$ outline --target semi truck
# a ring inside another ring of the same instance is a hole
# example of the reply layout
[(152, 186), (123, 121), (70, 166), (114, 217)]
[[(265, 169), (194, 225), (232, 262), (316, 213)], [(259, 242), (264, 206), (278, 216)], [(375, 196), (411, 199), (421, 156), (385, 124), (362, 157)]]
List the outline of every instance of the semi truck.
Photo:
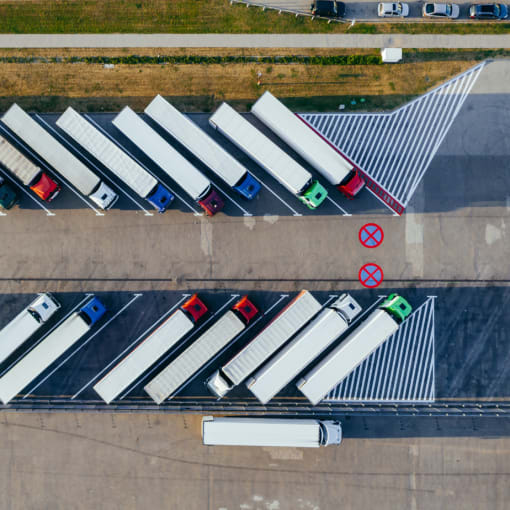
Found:
[(45, 293), (40, 295), (31, 303), (25, 308), (0, 331), (0, 363), (4, 362), (13, 352), (25, 342), (45, 323), (49, 320), (60, 307), (59, 303), (51, 294)]
[(236, 386), (240, 384), (249, 376), (263, 363), (280, 348), (321, 310), (321, 305), (308, 291), (303, 290), (250, 342), (226, 364), (210, 376), (207, 381), (207, 386), (211, 392), (219, 398), (223, 397)]
[(173, 346), (195, 327), (198, 321), (207, 313), (207, 308), (195, 293), (191, 298), (187, 301), (134, 349), (116, 365), (101, 379), (93, 387), (100, 397), (108, 404), (113, 400), (133, 382), (147, 370)]
[(171, 397), (196, 373), (245, 329), (258, 312), (257, 308), (249, 301), (249, 297), (245, 296), (239, 301), (209, 328), (194, 342), (153, 379), (144, 387), (149, 396), (158, 404)]
[[(60, 185), (39, 167), (33, 163), (4, 138), (0, 136), (0, 163), (24, 185), (29, 187), (38, 197), (45, 201), (50, 202), (57, 196), (61, 189)], [(5, 123), (5, 116), (3, 119)]]
[(148, 172), (76, 111), (69, 107), (59, 118), (56, 123), (59, 127), (107, 168), (117, 177), (131, 188), (137, 195), (146, 200), (161, 213), (165, 211), (175, 197)]
[(250, 157), (310, 209), (315, 209), (327, 198), (327, 191), (318, 181), (313, 179), (311, 174), (247, 120), (226, 103), (223, 103), (209, 120), (210, 125), (221, 133)]
[(348, 198), (352, 199), (360, 192), (364, 185), (364, 181), (358, 169), (348, 160), (331, 144), (320, 135), (302, 118), (292, 112), (267, 90), (254, 104), (251, 109), (252, 113), (291, 147), (305, 160), (333, 185)]
[(246, 386), (261, 403), (265, 404), (269, 401), (288, 384), (316, 358), (348, 329), (350, 323), (361, 311), (360, 305), (348, 294), (344, 294), (326, 308), (292, 340), (255, 373), (252, 377), (247, 380)]
[(94, 297), (77, 312), (72, 314), (9, 370), (0, 378), (0, 399), (5, 405), (55, 361), (93, 327), (106, 311), (100, 300)]
[(20, 198), (18, 193), (4, 178), (0, 176), (0, 208), (8, 210), (15, 206), (19, 201)]
[(318, 404), (330, 390), (344, 379), (373, 352), (380, 346), (393, 334), (397, 331), (401, 323), (408, 317), (412, 310), (411, 305), (396, 293), (392, 294), (374, 311), (343, 341), (308, 373), (297, 382), (297, 387), (313, 405)]
[(340, 445), (342, 438), (342, 430), (340, 422), (331, 420), (303, 419), (257, 418), (222, 417), (204, 416), (202, 420), (202, 436), (204, 445), (287, 447), (304, 448), (308, 447), (315, 448), (324, 445)]
[(224, 201), (208, 179), (133, 111), (127, 106), (113, 120), (114, 125), (177, 183), (195, 201), (200, 205), (207, 215), (212, 216), (223, 209)]
[(145, 109), (146, 114), (177, 140), (209, 168), (245, 199), (252, 200), (260, 190), (261, 186), (257, 179), (229, 153), (185, 115), (180, 112), (161, 96), (157, 95)]
[(81, 193), (89, 198), (102, 209), (110, 209), (119, 196), (96, 175), (29, 115), (17, 105), (13, 104), (3, 118), (3, 122), (48, 163), (51, 167), (68, 181)]

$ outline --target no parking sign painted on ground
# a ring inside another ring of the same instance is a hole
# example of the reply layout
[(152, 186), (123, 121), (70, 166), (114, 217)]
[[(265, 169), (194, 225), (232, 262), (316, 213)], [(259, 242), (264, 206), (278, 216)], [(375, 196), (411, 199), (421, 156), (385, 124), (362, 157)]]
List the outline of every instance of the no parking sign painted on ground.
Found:
[(361, 284), (365, 287), (370, 288), (374, 288), (378, 286), (382, 283), (384, 277), (383, 272), (381, 267), (374, 263), (367, 263), (360, 268), (359, 273), (359, 280)]
[(378, 247), (382, 243), (384, 238), (384, 234), (382, 228), (378, 225), (374, 223), (369, 223), (360, 228), (359, 235), (359, 240), (363, 246), (369, 248), (373, 248)]

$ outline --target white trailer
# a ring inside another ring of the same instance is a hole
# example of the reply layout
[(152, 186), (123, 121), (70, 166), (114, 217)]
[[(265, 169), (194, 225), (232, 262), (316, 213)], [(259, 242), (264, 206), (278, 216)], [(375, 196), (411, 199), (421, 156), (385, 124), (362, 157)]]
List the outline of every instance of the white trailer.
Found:
[(4, 362), (12, 353), (32, 336), (43, 324), (47, 322), (60, 307), (60, 305), (54, 297), (47, 293), (40, 295), (13, 319), (0, 331), (0, 363)]
[(24, 185), (28, 186), (33, 183), (42, 170), (25, 156), (4, 138), (0, 136), (0, 163), (4, 166), (21, 181)]
[(232, 309), (227, 312), (151, 381), (143, 388), (157, 404), (161, 404), (166, 399), (173, 396), (190, 378), (223, 349), (237, 336), (245, 329), (249, 322), (258, 312), (254, 305), (244, 296)]
[(16, 104), (13, 104), (1, 120), (21, 139), (43, 158), (57, 172), (61, 175), (83, 194), (88, 197), (100, 207), (104, 209), (110, 208), (119, 196), (97, 176), (29, 115)]
[(317, 448), (322, 445), (340, 444), (342, 439), (342, 432), (341, 423), (334, 421), (322, 421), (314, 419), (287, 419), (265, 418), (246, 418), (230, 417), (216, 418), (212, 416), (204, 416), (202, 420), (202, 436), (204, 445), (249, 446), (284, 447), (304, 448), (309, 447)]
[(241, 383), (295, 334), (320, 311), (321, 305), (308, 291), (303, 290), (247, 345), (232, 359), (208, 379), (207, 386), (212, 393), (221, 398), (233, 388)]
[(360, 177), (357, 168), (301, 118), (292, 112), (267, 90), (255, 103), (250, 111), (274, 132), (320, 173), (333, 185), (350, 198), (354, 197), (362, 188), (364, 183)]
[(327, 197), (326, 189), (312, 179), (312, 175), (272, 141), (247, 120), (227, 104), (223, 103), (209, 120), (210, 125), (219, 131), (263, 168), (308, 207), (315, 210)]
[(260, 183), (231, 155), (185, 115), (180, 112), (161, 96), (157, 95), (145, 109), (145, 113), (176, 139), (200, 160), (242, 196), (247, 199), (253, 199), (260, 190)]
[(401, 322), (413, 311), (407, 301), (395, 294), (391, 294), (379, 308), (374, 311), (342, 342), (296, 384), (298, 388), (313, 405), (318, 404), (330, 390), (342, 381), (361, 363), (393, 334), (397, 331)]
[(167, 190), (149, 173), (88, 121), (69, 106), (66, 111), (59, 118), (56, 123), (59, 127), (84, 148), (142, 198), (146, 199), (160, 212), (164, 212), (172, 200), (174, 196)]
[(349, 294), (344, 294), (327, 308), (326, 308), (288, 344), (256, 372), (246, 383), (247, 387), (261, 403), (266, 404), (342, 334), (348, 329), (350, 322), (362, 311), (359, 305)]
[(93, 388), (106, 403), (110, 403), (114, 399), (172, 347), (194, 328), (194, 323), (180, 308), (172, 315), (101, 379)]
[(163, 170), (211, 216), (223, 209), (224, 203), (210, 181), (196, 168), (178, 152), (138, 115), (131, 109), (127, 105), (114, 119), (112, 123), (129, 139)]
[(78, 312), (72, 314), (9, 370), (0, 378), (0, 399), (5, 405), (55, 361), (68, 349), (80, 339), (99, 320), (106, 310), (97, 298), (93, 298)]

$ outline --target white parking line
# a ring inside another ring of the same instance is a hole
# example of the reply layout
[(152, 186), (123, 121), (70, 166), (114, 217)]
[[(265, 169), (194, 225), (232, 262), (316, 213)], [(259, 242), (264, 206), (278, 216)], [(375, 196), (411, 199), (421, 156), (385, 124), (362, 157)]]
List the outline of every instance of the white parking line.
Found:
[(88, 382), (76, 393), (70, 399), (73, 400), (84, 390), (99, 377), (120, 358), (150, 332), (174, 310), (185, 300), (191, 296), (190, 294), (182, 294), (181, 299), (166, 312), (155, 322), (148, 328), (118, 355), (105, 367)]
[(125, 305), (110, 319), (100, 328), (96, 331), (84, 342), (68, 356), (56, 367), (45, 377), (36, 385), (23, 396), (23, 399), (27, 398), (31, 394), (50, 377), (71, 358), (84, 347), (96, 336), (107, 326), (113, 321), (125, 310), (137, 299), (144, 294), (134, 294), (134, 297)]
[(89, 298), (93, 296), (94, 294), (87, 293), (83, 299), (63, 318), (55, 325), (28, 350), (18, 357), (14, 362), (10, 364), (8, 368), (3, 371), (0, 375), (1, 377), (7, 372), (22, 358), (31, 351), (39, 344), (52, 332), (59, 326), (77, 309)]
[(219, 186), (215, 183), (213, 183), (216, 188), (226, 197), (233, 203), (242, 211), (243, 211), (243, 216), (250, 217), (254, 215), (252, 214), (244, 208), (226, 192)]
[(342, 212), (343, 216), (351, 216), (353, 215), (349, 213), (344, 209), (335, 201), (329, 196), (329, 193), (326, 198), (335, 206)]
[(201, 330), (215, 317), (231, 303), (232, 301), (241, 296), (238, 294), (232, 295), (230, 299), (207, 319), (200, 327), (195, 330), (191, 330), (189, 335), (185, 338), (180, 340), (178, 345), (177, 345), (163, 356), (154, 367), (144, 374), (131, 385), (126, 391), (118, 400), (122, 400), (134, 389), (145, 381), (158, 368), (169, 359), (178, 348), (190, 338), (195, 335)]
[[(83, 116), (88, 119), (91, 123), (107, 137), (122, 150), (125, 152), (135, 161), (151, 175), (159, 182), (162, 182), (151, 170), (140, 161), (129, 151), (123, 146), (112, 136), (103, 128), (98, 124), (89, 116), (86, 114)], [(200, 212), (187, 202), (181, 195), (177, 193), (165, 182), (165, 186), (182, 202), (193, 212), (195, 216), (203, 216), (203, 213)]]
[(259, 180), (260, 184), (272, 194), (280, 201), (285, 205), (293, 212), (293, 216), (301, 216), (303, 215), (299, 213), (293, 208), (283, 199), (267, 185), (262, 181), (264, 180)]

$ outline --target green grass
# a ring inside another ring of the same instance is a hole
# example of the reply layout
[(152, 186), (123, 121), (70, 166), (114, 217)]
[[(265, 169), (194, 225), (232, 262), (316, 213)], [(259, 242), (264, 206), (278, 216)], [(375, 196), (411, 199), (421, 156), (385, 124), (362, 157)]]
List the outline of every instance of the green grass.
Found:
[(253, 7), (248, 9), (245, 5), (239, 4), (230, 5), (229, 0), (38, 0), (28, 1), (0, 0), (0, 32), (5, 33), (336, 33), (348, 32), (369, 34), (394, 32), (399, 33), (491, 34), (510, 33), (510, 23), (398, 23), (392, 24), (384, 23), (372, 24), (360, 23), (349, 29), (349, 24), (333, 23), (301, 16), (297, 18), (292, 15)]

